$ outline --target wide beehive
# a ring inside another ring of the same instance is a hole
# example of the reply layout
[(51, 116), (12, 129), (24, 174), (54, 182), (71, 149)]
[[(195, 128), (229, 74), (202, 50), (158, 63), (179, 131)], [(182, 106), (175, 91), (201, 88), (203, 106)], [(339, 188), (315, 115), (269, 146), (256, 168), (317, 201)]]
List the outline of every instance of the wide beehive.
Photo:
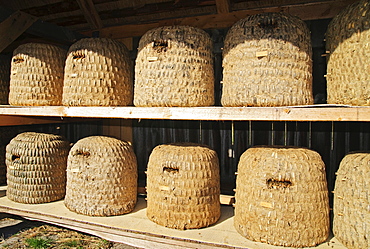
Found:
[(68, 141), (58, 135), (30, 132), (26, 132), (18, 135), (10, 141), (6, 148), (7, 182), (8, 186), (7, 191), (7, 197), (16, 202), (33, 204), (40, 203), (44, 203), (62, 199), (65, 194), (66, 171), (68, 151), (70, 147)]
[(10, 69), (11, 59), (9, 56), (5, 55), (0, 55), (0, 105), (4, 104), (8, 104), (10, 77)]
[(333, 211), (334, 215), (333, 222), (333, 232), (336, 238), (348, 248), (355, 248), (359, 249), (366, 248), (370, 248), (370, 153), (353, 153), (345, 156), (340, 164), (335, 183), (334, 196), (334, 204)]
[(327, 102), (330, 104), (342, 104), (362, 106), (370, 106), (370, 90), (369, 86), (370, 76), (370, 30), (369, 26), (370, 20), (370, 0), (353, 3), (333, 18), (328, 27), (326, 35), (326, 46), (329, 53), (327, 63), (327, 73), (326, 77), (327, 83)]
[(325, 241), (329, 233), (329, 214), (328, 193), (325, 172), (325, 166), (319, 154), (311, 150), (292, 147), (253, 147), (244, 152), (239, 160), (236, 185), (234, 226), (241, 235), (251, 240), (281, 246), (303, 247), (314, 246)]
[(216, 152), (203, 145), (179, 143), (173, 144), (160, 145), (154, 148), (149, 158), (147, 173), (147, 217), (152, 221), (160, 225), (171, 228), (180, 229), (189, 229), (206, 227), (215, 223), (220, 218), (220, 182), (218, 158)]
[(117, 41), (106, 38), (86, 38), (78, 41), (70, 47), (66, 61), (63, 94), (63, 105), (68, 106), (123, 106), (132, 105), (133, 95), (133, 84), (132, 63), (129, 57), (128, 51), (125, 45)]
[(212, 40), (206, 32), (200, 29), (186, 26), (166, 26), (153, 29), (144, 34), (140, 40), (135, 68), (135, 78), (134, 101), (134, 106), (209, 106), (214, 104), (214, 79), (212, 47)]
[(61, 105), (62, 101), (64, 67), (66, 52), (64, 49), (50, 44), (32, 43), (28, 43), (19, 46), (18, 48), (14, 50), (11, 66), (9, 102), (10, 105), (29, 106), (46, 106)]
[(114, 138), (101, 136), (91, 136), (79, 140), (71, 149), (68, 157), (67, 176), (67, 188), (64, 202), (66, 207), (74, 212), (90, 216), (107, 216), (118, 215), (131, 212), (134, 208), (137, 200), (137, 161), (131, 144)]
[(301, 105), (313, 104), (312, 87), (312, 51), (309, 30), (304, 22), (296, 17), (281, 13), (261, 13), (263, 14), (252, 15), (235, 23), (228, 32), (224, 42), (223, 59), (223, 66), (222, 97), (221, 102), (223, 106), (278, 106)]

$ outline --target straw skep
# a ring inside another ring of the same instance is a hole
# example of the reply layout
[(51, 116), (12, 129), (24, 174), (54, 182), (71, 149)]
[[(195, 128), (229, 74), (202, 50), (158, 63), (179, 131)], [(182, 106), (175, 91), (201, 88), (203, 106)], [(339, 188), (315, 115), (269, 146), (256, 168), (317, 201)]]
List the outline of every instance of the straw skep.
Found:
[(134, 106), (180, 106), (184, 107), (199, 106), (209, 106), (214, 104), (214, 79), (212, 41), (209, 35), (204, 31), (200, 29), (186, 26), (167, 26), (149, 30), (140, 40), (136, 62), (135, 73)]
[(293, 147), (252, 147), (244, 152), (240, 158), (236, 183), (236, 197), (234, 225), (237, 231), (243, 236), (251, 240), (280, 246), (303, 247), (314, 246), (325, 241), (329, 233), (329, 207), (328, 192), (325, 171), (325, 166), (319, 154), (311, 150)]
[(239, 21), (231, 27), (226, 36), (224, 44), (223, 57), (223, 82), (222, 97), (221, 102), (223, 106), (275, 106), (306, 105), (313, 104), (312, 87), (312, 50), (309, 30), (304, 22), (296, 17), (281, 13), (261, 13), (263, 14), (252, 15)]
[(8, 104), (9, 91), (10, 77), (10, 71), (11, 57), (10, 57), (6, 55), (0, 55), (0, 105)]
[(163, 226), (176, 229), (189, 229), (206, 227), (215, 223), (220, 218), (220, 182), (218, 158), (216, 152), (205, 146), (196, 144), (186, 143), (160, 145), (154, 148), (149, 158), (147, 173), (147, 217), (152, 221)]
[(114, 138), (102, 136), (92, 136), (81, 139), (72, 147), (68, 156), (67, 177), (67, 188), (64, 202), (66, 207), (73, 212), (90, 216), (110, 216), (123, 214), (131, 212), (135, 207), (137, 199), (137, 161), (131, 144)]
[(64, 198), (65, 193), (66, 169), (68, 152), (70, 147), (68, 141), (58, 135), (30, 132), (25, 132), (18, 135), (10, 141), (6, 148), (7, 181), (8, 185), (7, 192), (7, 197), (11, 200), (17, 202), (33, 204), (50, 202)]
[(370, 106), (370, 89), (369, 85), (370, 79), (370, 25), (370, 0), (356, 2), (349, 6), (332, 19), (328, 27), (326, 35), (326, 45), (328, 53), (326, 81), (327, 79), (327, 102), (330, 104), (341, 104), (361, 106)]
[(126, 106), (132, 104), (133, 94), (133, 82), (132, 63), (129, 57), (128, 51), (124, 44), (114, 40), (106, 38), (86, 38), (78, 41), (70, 47), (66, 61), (64, 82), (63, 95), (63, 105), (68, 106)]
[(11, 66), (9, 102), (10, 105), (29, 106), (48, 106), (61, 105), (63, 86), (63, 76), (66, 51), (63, 49), (53, 45), (37, 43), (28, 43), (19, 46), (18, 48), (14, 50)]
[(340, 164), (336, 179), (334, 193), (334, 205), (333, 210), (334, 214), (333, 223), (333, 232), (336, 238), (348, 248), (355, 248), (359, 249), (366, 248), (370, 248), (370, 165), (370, 153), (353, 153), (345, 156)]

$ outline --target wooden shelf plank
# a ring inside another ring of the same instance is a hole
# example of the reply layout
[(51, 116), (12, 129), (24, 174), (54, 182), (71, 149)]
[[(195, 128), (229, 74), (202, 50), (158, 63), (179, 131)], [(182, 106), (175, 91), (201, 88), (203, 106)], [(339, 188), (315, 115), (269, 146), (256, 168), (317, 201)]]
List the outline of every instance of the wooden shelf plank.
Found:
[(131, 107), (65, 107), (61, 106), (23, 107), (6, 106), (2, 105), (0, 108), (0, 115), (32, 116), (57, 117), (109, 118), (138, 119), (153, 119), (176, 120), (204, 120), (225, 121), (229, 120), (252, 121), (370, 121), (370, 107), (354, 107), (330, 105), (319, 105), (295, 107)]

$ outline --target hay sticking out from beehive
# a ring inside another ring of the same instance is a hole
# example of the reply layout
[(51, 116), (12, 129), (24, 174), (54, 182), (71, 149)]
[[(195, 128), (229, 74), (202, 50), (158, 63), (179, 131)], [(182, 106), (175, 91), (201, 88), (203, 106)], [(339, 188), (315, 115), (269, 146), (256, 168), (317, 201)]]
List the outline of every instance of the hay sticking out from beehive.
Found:
[(134, 106), (209, 106), (214, 104), (214, 79), (212, 47), (212, 41), (207, 33), (200, 29), (186, 26), (166, 26), (150, 30), (144, 34), (140, 40), (135, 68), (135, 79), (134, 102)]
[(65, 199), (65, 206), (72, 211), (81, 214), (92, 216), (107, 216), (118, 215), (131, 212), (134, 208), (137, 200), (137, 166), (136, 157), (130, 143), (113, 138), (101, 136), (91, 136), (79, 140), (71, 149), (68, 157), (67, 178), (67, 189)]
[(147, 217), (157, 224), (171, 228), (180, 229), (189, 229), (206, 227), (215, 223), (220, 218), (220, 199), (219, 201), (220, 187), (219, 169), (218, 158), (216, 152), (203, 145), (193, 144), (180, 144), (160, 145), (154, 148), (149, 159), (147, 173)]
[(10, 71), (11, 57), (6, 55), (0, 55), (0, 104), (8, 104), (10, 77)]
[(66, 172), (67, 159), (69, 148), (69, 142), (60, 136), (48, 134), (31, 132), (26, 132), (18, 135), (10, 141), (6, 148), (7, 181), (8, 185), (7, 192), (7, 197), (11, 200), (18, 202), (33, 204), (50, 202), (64, 198), (65, 192)]
[(66, 62), (63, 95), (63, 105), (68, 106), (123, 106), (132, 105), (133, 95), (132, 63), (130, 60), (128, 51), (124, 44), (114, 40), (106, 38), (85, 38), (75, 43), (70, 47)]
[(263, 14), (252, 15), (239, 21), (230, 28), (225, 39), (223, 55), (223, 84), (222, 97), (221, 101), (223, 106), (278, 106), (301, 105), (313, 104), (312, 87), (312, 56), (310, 36), (309, 30), (303, 21), (295, 17), (280, 13), (261, 13)]
[(326, 39), (327, 50), (329, 53), (327, 64), (327, 102), (330, 104), (342, 104), (362, 106), (370, 106), (370, 90), (369, 86), (370, 78), (370, 25), (370, 0), (357, 2), (351, 5), (338, 14), (330, 23), (327, 30)]
[(34, 43), (28, 43), (20, 46), (14, 50), (11, 66), (9, 102), (10, 105), (31, 106), (46, 106), (61, 105), (62, 99), (64, 67), (66, 52), (65, 50), (54, 45)]
[(336, 238), (348, 248), (370, 248), (370, 180), (370, 153), (353, 153), (344, 157), (340, 164), (336, 179), (334, 193), (334, 206), (333, 210), (334, 214), (333, 223), (333, 232)]
[(236, 197), (234, 224), (237, 231), (243, 236), (250, 240), (282, 246), (303, 247), (314, 246), (325, 241), (329, 233), (329, 214), (328, 193), (325, 172), (325, 166), (319, 154), (311, 150), (291, 147), (253, 147), (243, 152), (238, 165), (238, 172), (236, 184)]

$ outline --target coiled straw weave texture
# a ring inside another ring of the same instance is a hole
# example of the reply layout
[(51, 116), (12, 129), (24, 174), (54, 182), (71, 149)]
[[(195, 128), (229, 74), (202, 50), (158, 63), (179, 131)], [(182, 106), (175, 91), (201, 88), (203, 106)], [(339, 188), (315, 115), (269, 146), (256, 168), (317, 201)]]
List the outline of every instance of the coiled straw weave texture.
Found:
[(220, 182), (218, 158), (216, 152), (204, 146), (196, 144), (180, 144), (174, 144), (160, 145), (154, 148), (149, 159), (147, 173), (147, 217), (152, 221), (163, 226), (176, 229), (189, 229), (206, 227), (215, 223), (220, 218)]
[(223, 106), (275, 106), (304, 105), (313, 104), (312, 87), (312, 51), (309, 30), (303, 21), (298, 18), (281, 13), (261, 13), (263, 14), (252, 15), (239, 21), (230, 28), (225, 39), (223, 55), (223, 89), (221, 102)]
[(326, 39), (326, 44), (329, 54), (327, 64), (327, 102), (330, 104), (342, 104), (362, 106), (370, 106), (370, 89), (369, 85), (370, 79), (370, 16), (370, 0), (357, 2), (351, 5), (338, 14), (330, 23), (327, 30)]
[(8, 185), (7, 192), (7, 197), (11, 200), (17, 202), (33, 204), (50, 202), (64, 198), (65, 193), (66, 171), (67, 159), (69, 148), (69, 142), (57, 135), (31, 132), (26, 132), (18, 135), (10, 141), (6, 148), (7, 181)]
[(9, 105), (32, 106), (46, 106), (61, 105), (62, 97), (63, 85), (64, 67), (66, 52), (65, 50), (54, 45), (34, 43), (28, 43), (20, 46), (14, 50), (11, 66), (9, 101)]
[(248, 239), (269, 244), (282, 246), (303, 247), (314, 246), (325, 241), (329, 233), (329, 214), (328, 193), (325, 172), (325, 166), (319, 154), (308, 149), (289, 147), (253, 147), (243, 152), (238, 165), (238, 172), (236, 184), (236, 199), (234, 224), (236, 229), (240, 234)]
[(124, 106), (131, 105), (133, 98), (133, 82), (132, 63), (129, 57), (128, 51), (124, 44), (114, 40), (106, 38), (85, 38), (75, 43), (70, 47), (66, 62), (63, 95), (63, 105), (68, 106)]
[(0, 55), (0, 105), (4, 104), (8, 104), (10, 77), (10, 70), (11, 58), (5, 55)]
[(135, 207), (137, 199), (137, 166), (136, 157), (130, 143), (113, 138), (101, 136), (91, 136), (79, 140), (71, 149), (68, 157), (67, 176), (67, 189), (64, 203), (67, 208), (74, 212), (90, 216), (107, 216), (118, 215), (131, 212)]
[(212, 41), (208, 34), (201, 29), (185, 26), (166, 26), (151, 30), (142, 36), (139, 45), (135, 69), (135, 79), (134, 102), (134, 106), (209, 106), (214, 104), (214, 73), (213, 68)]
[(335, 184), (334, 195), (334, 208), (333, 231), (335, 237), (347, 247), (360, 249), (363, 248), (370, 248), (370, 153), (353, 153), (344, 157), (340, 164)]

